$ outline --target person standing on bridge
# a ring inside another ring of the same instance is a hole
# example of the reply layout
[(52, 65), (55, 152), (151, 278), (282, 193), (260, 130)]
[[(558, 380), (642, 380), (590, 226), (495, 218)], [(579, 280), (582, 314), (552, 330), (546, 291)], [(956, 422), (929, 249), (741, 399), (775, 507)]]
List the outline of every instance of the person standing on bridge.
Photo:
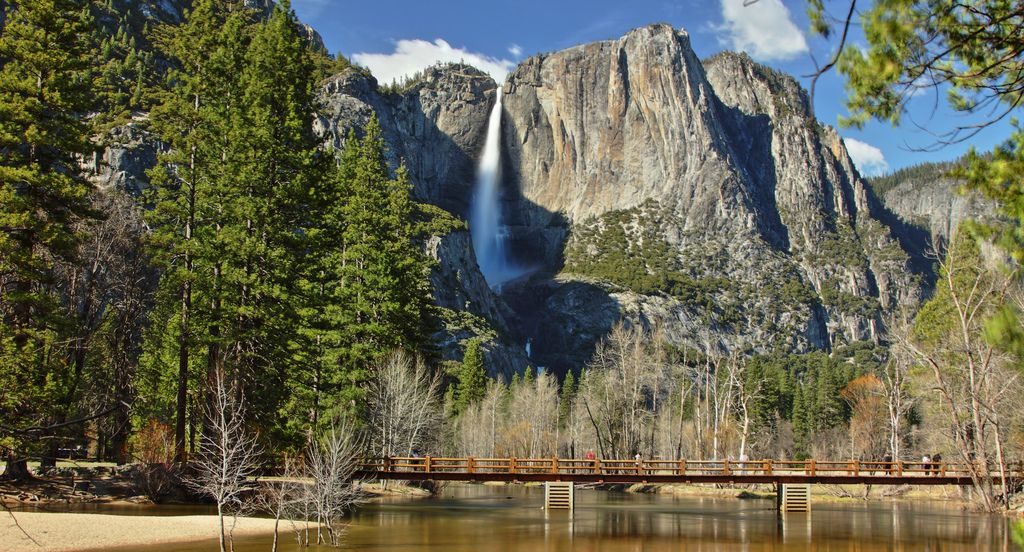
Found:
[(932, 473), (935, 476), (939, 476), (941, 473), (941, 466), (942, 458), (941, 453), (936, 453), (931, 456), (933, 470)]
[(643, 473), (643, 463), (641, 454), (638, 451), (635, 456), (635, 462), (637, 476)]

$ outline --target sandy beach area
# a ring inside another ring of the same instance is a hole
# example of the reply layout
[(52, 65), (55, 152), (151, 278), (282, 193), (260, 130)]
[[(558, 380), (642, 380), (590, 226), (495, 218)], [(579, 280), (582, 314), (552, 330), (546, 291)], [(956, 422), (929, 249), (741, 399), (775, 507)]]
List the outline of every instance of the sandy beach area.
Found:
[[(125, 516), (101, 514), (14, 512), (17, 522), (36, 542), (29, 540), (17, 526), (9, 513), (0, 511), (0, 547), (6, 552), (72, 552), (119, 547), (193, 541), (205, 539), (217, 539), (218, 517), (207, 515), (173, 516)], [(274, 519), (239, 518), (235, 531), (235, 536), (269, 534), (273, 532)]]

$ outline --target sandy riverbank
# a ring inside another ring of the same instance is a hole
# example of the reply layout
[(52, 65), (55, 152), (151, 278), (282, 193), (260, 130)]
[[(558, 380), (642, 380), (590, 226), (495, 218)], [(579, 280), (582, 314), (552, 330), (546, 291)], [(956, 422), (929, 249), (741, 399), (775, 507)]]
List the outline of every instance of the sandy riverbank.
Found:
[[(15, 524), (9, 513), (0, 511), (0, 547), (6, 552), (70, 552), (204, 540), (217, 538), (218, 520), (216, 516), (204, 515), (176, 516), (127, 516), (96, 514), (25, 512), (14, 512), (17, 522), (37, 543), (30, 541)], [(235, 531), (235, 537), (269, 534), (273, 533), (274, 519), (239, 518)]]

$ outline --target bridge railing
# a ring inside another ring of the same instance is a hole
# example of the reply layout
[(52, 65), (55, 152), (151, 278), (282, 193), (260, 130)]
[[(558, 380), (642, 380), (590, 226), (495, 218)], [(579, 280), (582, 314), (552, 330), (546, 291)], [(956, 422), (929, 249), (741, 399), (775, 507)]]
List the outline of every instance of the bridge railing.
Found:
[[(979, 465), (973, 467), (964, 463), (897, 461), (892, 462), (855, 460), (839, 461), (804, 460), (670, 460), (659, 459), (645, 460), (545, 458), (426, 457), (396, 457), (364, 459), (359, 469), (365, 472), (392, 473), (433, 473), (529, 475), (555, 474), (601, 475), (718, 476), (779, 476), (784, 475), (874, 477), (947, 477), (966, 478), (982, 472)], [(1019, 463), (1009, 469), (1008, 477), (1024, 480), (1024, 464)], [(989, 473), (998, 477), (998, 469), (990, 466)]]

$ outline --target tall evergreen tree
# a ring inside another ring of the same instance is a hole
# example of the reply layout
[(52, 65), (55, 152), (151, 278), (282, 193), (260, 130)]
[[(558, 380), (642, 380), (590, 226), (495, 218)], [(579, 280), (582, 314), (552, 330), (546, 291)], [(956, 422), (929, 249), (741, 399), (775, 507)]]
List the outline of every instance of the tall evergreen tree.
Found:
[(568, 419), (578, 388), (573, 370), (569, 369), (562, 384), (559, 401), (559, 421), (564, 424)]
[[(146, 379), (152, 400), (173, 396), (176, 459), (184, 459), (187, 406), (197, 404), (196, 389), (189, 395), (189, 381), (198, 379), (193, 364), (199, 363), (201, 313), (209, 314), (210, 298), (200, 299), (199, 294), (212, 288), (214, 265), (221, 255), (216, 240), (221, 196), (217, 181), (218, 171), (224, 161), (228, 117), (225, 106), (238, 101), (241, 58), (245, 49), (245, 13), (215, 0), (198, 0), (182, 25), (162, 36), (161, 46), (178, 67), (168, 75), (168, 89), (152, 113), (153, 126), (170, 147), (151, 172), (153, 208), (148, 217), (153, 230), (151, 238), (153, 256), (163, 271), (145, 349), (145, 361), (150, 373)], [(163, 408), (157, 403), (153, 411), (160, 412)]]
[(309, 236), (320, 212), (314, 198), (324, 183), (327, 165), (312, 127), (316, 111), (316, 69), (307, 40), (302, 35), (297, 18), (287, 1), (277, 4), (267, 21), (258, 25), (244, 60), (241, 100), (236, 111), (232, 106), (231, 131), (221, 175), (223, 212), (221, 270), (218, 305), (221, 347), (209, 357), (218, 369), (226, 364), (250, 388), (261, 392), (250, 397), (253, 415), (263, 427), (278, 427), (276, 416), (286, 396), (285, 391), (297, 368), (296, 347), (300, 342), (299, 315), (305, 302), (296, 275), (302, 274), (307, 257), (319, 254)]
[[(0, 419), (46, 425), (63, 408), (58, 399), (64, 395), (69, 368), (60, 349), (70, 331), (62, 312), (54, 272), (55, 263), (71, 260), (81, 236), (75, 227), (76, 221), (93, 216), (88, 203), (90, 189), (77, 161), (92, 151), (85, 115), (94, 107), (87, 69), (91, 54), (88, 37), (92, 35), (93, 23), (86, 0), (25, 0), (3, 6), (5, 18), (0, 40)], [(23, 438), (8, 430), (0, 430), (0, 446), (8, 450), (8, 475), (19, 475), (25, 463), (12, 452), (25, 444)]]
[(455, 395), (455, 414), (463, 413), (471, 405), (482, 399), (486, 392), (486, 368), (480, 339), (474, 338), (469, 341), (466, 347), (463, 362), (458, 376), (459, 380)]
[(385, 146), (379, 121), (373, 116), (366, 127), (362, 139), (350, 132), (331, 177), (314, 197), (321, 208), (308, 232), (312, 238), (310, 262), (306, 268), (305, 295), (313, 298), (309, 305), (314, 312), (304, 320), (314, 353), (311, 362), (312, 420), (324, 412), (349, 407), (359, 397), (359, 384), (368, 377), (367, 367), (375, 357), (395, 349), (422, 350), (427, 342), (431, 301), (429, 283), (429, 263), (421, 247), (417, 217), (422, 213), (411, 197), (411, 186), (406, 171), (401, 166), (393, 176), (385, 160)]

